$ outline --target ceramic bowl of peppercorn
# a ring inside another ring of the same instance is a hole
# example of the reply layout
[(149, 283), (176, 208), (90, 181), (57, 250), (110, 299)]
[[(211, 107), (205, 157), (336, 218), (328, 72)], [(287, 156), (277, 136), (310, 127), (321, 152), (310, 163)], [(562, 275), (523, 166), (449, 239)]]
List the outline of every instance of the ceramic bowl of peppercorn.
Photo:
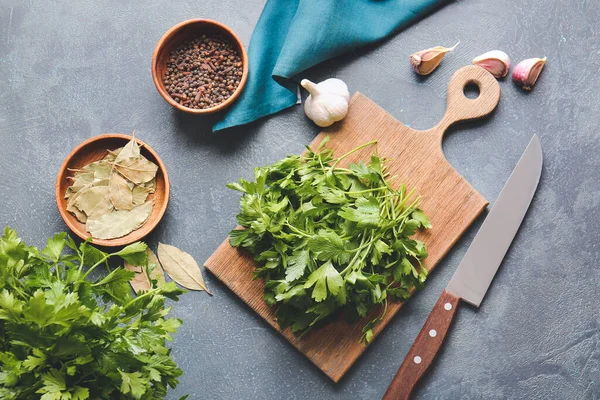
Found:
[(152, 61), (152, 74), (157, 90), (168, 103), (182, 111), (193, 114), (211, 114), (224, 110), (234, 102), (243, 90), (248, 74), (248, 62), (246, 50), (237, 35), (228, 27), (216, 21), (203, 19), (193, 19), (177, 24), (165, 33), (156, 46)]

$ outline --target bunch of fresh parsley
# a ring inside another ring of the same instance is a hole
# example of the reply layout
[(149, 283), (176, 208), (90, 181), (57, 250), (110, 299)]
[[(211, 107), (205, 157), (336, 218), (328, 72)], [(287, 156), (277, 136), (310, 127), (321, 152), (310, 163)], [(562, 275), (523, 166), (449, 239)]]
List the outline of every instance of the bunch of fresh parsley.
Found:
[[(78, 245), (63, 233), (50, 238), (45, 249), (41, 250), (25, 245), (13, 230), (7, 228), (0, 240), (0, 399), (78, 400), (85, 399), (160, 399), (167, 393), (167, 386), (175, 387), (182, 372), (174, 362), (165, 343), (181, 324), (180, 320), (166, 317), (171, 308), (165, 308), (165, 298), (176, 300), (183, 292), (172, 283), (157, 285), (136, 297), (132, 297), (129, 281), (135, 274), (122, 268), (110, 269), (109, 258), (117, 256), (135, 265), (147, 266), (146, 244), (137, 242), (113, 254), (105, 253), (85, 242)], [(109, 273), (92, 281), (89, 274), (101, 265), (109, 269)], [(66, 245), (74, 252), (62, 252)]]
[(362, 340), (367, 343), (373, 338), (373, 326), (382, 319), (386, 309), (388, 295), (403, 301), (409, 296), (412, 289), (421, 287), (427, 274), (420, 262), (428, 255), (423, 242), (410, 238), (421, 228), (429, 228), (430, 224), (426, 216), (418, 207), (419, 199), (411, 199), (414, 191), (407, 192), (403, 184), (396, 190), (390, 185), (383, 161), (375, 151), (368, 165), (361, 161), (346, 168), (338, 167), (339, 162), (351, 154), (377, 142), (369, 142), (338, 158), (334, 158), (332, 150), (324, 148), (325, 140), (316, 151), (310, 149), (302, 156), (290, 156), (271, 165), (255, 169), (255, 182), (242, 180), (227, 186), (242, 192), (241, 211), (236, 217), (243, 229), (230, 232), (231, 246), (246, 248), (259, 264), (254, 276), (265, 279), (264, 300), (271, 306), (275, 306), (279, 325), (283, 328), (290, 326), (294, 332), (305, 332), (318, 322), (342, 310), (351, 321), (364, 317), (377, 305), (382, 305), (383, 312), (364, 326)]

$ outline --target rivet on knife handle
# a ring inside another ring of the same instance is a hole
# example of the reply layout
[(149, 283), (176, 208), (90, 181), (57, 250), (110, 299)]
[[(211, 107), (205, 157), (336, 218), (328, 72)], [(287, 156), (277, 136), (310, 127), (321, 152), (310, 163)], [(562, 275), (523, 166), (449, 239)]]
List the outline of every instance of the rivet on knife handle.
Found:
[(444, 290), (432, 310), (428, 318), (383, 397), (383, 400), (402, 400), (409, 399), (410, 394), (416, 384), (432, 362), (441, 346), (450, 326), (457, 309), (460, 298)]

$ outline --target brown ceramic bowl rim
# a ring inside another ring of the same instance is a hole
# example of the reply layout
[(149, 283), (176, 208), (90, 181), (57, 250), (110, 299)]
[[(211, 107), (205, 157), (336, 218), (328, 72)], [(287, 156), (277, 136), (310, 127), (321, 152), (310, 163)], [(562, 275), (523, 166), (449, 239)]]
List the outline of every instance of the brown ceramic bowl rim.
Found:
[[(100, 239), (92, 238), (91, 243), (97, 245), (111, 247), (128, 245), (141, 239), (150, 233), (158, 224), (164, 215), (168, 205), (170, 194), (170, 186), (168, 174), (165, 166), (156, 152), (148, 145), (144, 142), (136, 138), (136, 142), (150, 153), (155, 160), (158, 167), (164, 178), (165, 183), (164, 188), (164, 200), (160, 206), (158, 213), (152, 220), (149, 220), (136, 230), (125, 236), (113, 239)], [(86, 240), (92, 236), (88, 233), (87, 235), (81, 234), (79, 230), (72, 222), (72, 214), (60, 205), (64, 195), (61, 190), (61, 182), (66, 173), (70, 163), (74, 157), (78, 154), (87, 146), (97, 141), (108, 139), (123, 139), (127, 141), (131, 140), (132, 136), (119, 133), (108, 133), (95, 136), (82, 142), (71, 151), (62, 163), (58, 173), (55, 185), (55, 199), (60, 214), (63, 220), (72, 232), (82, 239)]]
[[(248, 58), (246, 50), (243, 43), (231, 28), (217, 21), (208, 19), (191, 19), (179, 23), (168, 30), (159, 40), (155, 48), (152, 59), (152, 74), (154, 83), (161, 96), (170, 104), (174, 107), (182, 111), (192, 114), (201, 115), (212, 114), (222, 110), (228, 107), (238, 98), (245, 86), (248, 75)], [(168, 94), (160, 77), (158, 76), (157, 67), (159, 61), (158, 56), (167, 41), (180, 32), (183, 28), (195, 24), (207, 24), (212, 25), (225, 32), (236, 42), (241, 52), (243, 73), (242, 71), (242, 77), (238, 86), (234, 92), (228, 99), (214, 107), (203, 109), (193, 109), (182, 105), (178, 103)]]

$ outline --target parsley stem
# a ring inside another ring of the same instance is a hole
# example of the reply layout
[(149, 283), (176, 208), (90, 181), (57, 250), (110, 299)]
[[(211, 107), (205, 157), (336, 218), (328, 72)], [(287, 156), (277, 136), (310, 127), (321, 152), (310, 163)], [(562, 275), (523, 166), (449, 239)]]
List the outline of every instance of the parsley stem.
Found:
[(419, 197), (413, 201), (411, 205), (404, 210), (400, 215), (399, 218), (405, 219), (408, 215), (409, 213), (413, 212), (420, 201), (420, 197)]
[(293, 226), (288, 222), (287, 222), (284, 224), (288, 227), (294, 232), (305, 237), (311, 237), (313, 236)]
[[(111, 257), (111, 254), (108, 254), (95, 264), (89, 268), (83, 276), (82, 278), (85, 279), (95, 268), (103, 263)], [(80, 270), (81, 272), (81, 267)]]
[(359, 191), (353, 191), (345, 192), (345, 194), (350, 195), (352, 195), (366, 193), (378, 191), (383, 189), (386, 187), (376, 187), (378, 188), (367, 189)]
[(335, 167), (334, 170), (338, 172), (343, 172), (351, 174), (353, 174), (353, 170), (352, 172), (350, 169), (339, 167)]
[(373, 145), (375, 145), (378, 143), (377, 140), (373, 140), (357, 147), (350, 151), (346, 153), (337, 159), (335, 161), (330, 168), (333, 170), (340, 161), (363, 148)]
[(350, 268), (351, 268), (358, 257), (361, 253), (360, 249), (361, 250), (365, 248), (369, 248), (368, 249), (363, 256), (359, 263), (359, 265), (363, 263), (366, 257), (369, 253), (370, 248), (377, 239), (379, 241), (380, 235), (375, 237), (372, 231), (370, 239), (367, 243), (364, 243), (364, 239), (366, 238), (366, 235), (364, 236), (360, 246), (352, 251), (356, 253), (352, 260), (347, 266), (340, 274), (342, 275)]
[(156, 290), (154, 289), (152, 289), (134, 298), (127, 303), (125, 305), (123, 308), (126, 309), (132, 304), (136, 301), (138, 301), (141, 299), (150, 295), (154, 295)]
[[(20, 294), (23, 298), (23, 299), (27, 299), (29, 296), (22, 290), (13, 284), (14, 283), (10, 281), (12, 280), (7, 280), (7, 282), (11, 287), (13, 289)], [(15, 281), (19, 282), (21, 281), (17, 280)]]
[[(360, 253), (360, 251), (357, 251), (354, 256), (353, 258), (348, 264), (345, 269), (340, 272), (341, 275), (345, 275), (344, 274), (354, 263), (357, 259)], [(366, 231), (363, 231), (363, 236), (360, 244), (358, 248), (354, 250), (359, 250), (364, 245), (366, 237)]]

